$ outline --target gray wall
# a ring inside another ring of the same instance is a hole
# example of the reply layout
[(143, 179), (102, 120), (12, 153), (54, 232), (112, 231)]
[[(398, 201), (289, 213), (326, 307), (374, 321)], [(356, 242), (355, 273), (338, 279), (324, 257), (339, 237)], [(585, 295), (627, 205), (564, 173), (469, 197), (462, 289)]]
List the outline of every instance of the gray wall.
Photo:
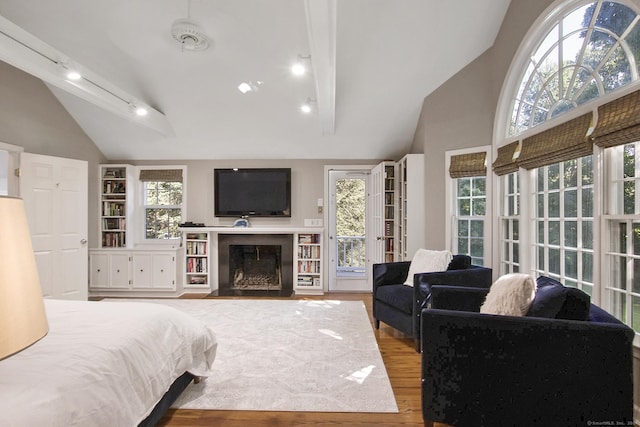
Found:
[(158, 165), (162, 164), (187, 165), (187, 220), (194, 222), (201, 222), (207, 225), (232, 225), (234, 218), (214, 218), (213, 179), (213, 168), (226, 168), (237, 167), (241, 168), (264, 167), (291, 168), (292, 218), (253, 218), (250, 223), (254, 226), (290, 226), (295, 227), (304, 225), (304, 219), (323, 218), (323, 214), (317, 212), (317, 200), (324, 197), (324, 165), (348, 165), (377, 164), (381, 160), (332, 160), (196, 160), (171, 162), (167, 161), (153, 161), (121, 162), (139, 165)]
[(547, 0), (512, 0), (494, 45), (474, 61), (425, 98), (413, 142), (411, 152), (425, 153), (425, 182), (434, 183), (425, 189), (427, 233), (424, 240), (427, 248), (442, 248), (446, 247), (445, 236), (445, 151), (474, 147), (492, 144), (494, 116), (503, 81), (513, 58), (523, 37), (536, 19), (553, 1)]
[(98, 192), (90, 190), (98, 188), (96, 171), (98, 164), (106, 160), (92, 141), (66, 111), (42, 81), (5, 63), (0, 60), (0, 141), (6, 143), (23, 147), (25, 152), (87, 161), (89, 174), (89, 247), (96, 247), (98, 235), (96, 228), (98, 213)]

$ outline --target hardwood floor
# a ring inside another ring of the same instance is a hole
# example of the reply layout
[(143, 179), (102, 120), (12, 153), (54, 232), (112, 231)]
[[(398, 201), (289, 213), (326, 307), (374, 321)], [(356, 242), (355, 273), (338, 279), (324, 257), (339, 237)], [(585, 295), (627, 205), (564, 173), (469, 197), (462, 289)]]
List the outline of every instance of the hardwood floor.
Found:
[[(158, 425), (176, 427), (206, 426), (239, 427), (257, 426), (261, 427), (302, 426), (348, 426), (352, 427), (377, 426), (399, 426), (414, 427), (423, 426), (420, 390), (420, 356), (414, 349), (412, 340), (389, 326), (381, 324), (380, 329), (374, 331), (397, 402), (399, 413), (338, 413), (292, 412), (242, 411), (169, 410)], [(373, 326), (371, 302), (371, 294), (356, 294), (334, 293), (319, 297), (303, 297), (340, 300), (362, 300), (365, 304)], [(447, 427), (446, 425), (436, 423), (435, 427)]]

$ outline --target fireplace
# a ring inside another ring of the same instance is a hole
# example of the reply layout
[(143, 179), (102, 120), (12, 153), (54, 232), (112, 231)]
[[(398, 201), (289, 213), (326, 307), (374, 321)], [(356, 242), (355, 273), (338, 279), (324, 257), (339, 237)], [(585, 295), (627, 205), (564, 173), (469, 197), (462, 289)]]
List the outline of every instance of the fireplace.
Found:
[(293, 236), (289, 234), (218, 234), (218, 286), (219, 284), (218, 295), (223, 296), (291, 296), (293, 288)]

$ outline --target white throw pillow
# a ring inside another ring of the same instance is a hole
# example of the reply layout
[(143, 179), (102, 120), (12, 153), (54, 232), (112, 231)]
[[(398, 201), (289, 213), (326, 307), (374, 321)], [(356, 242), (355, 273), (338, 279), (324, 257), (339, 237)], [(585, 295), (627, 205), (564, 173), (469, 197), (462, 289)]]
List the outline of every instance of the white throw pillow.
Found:
[(527, 313), (532, 303), (535, 296), (536, 287), (535, 282), (530, 275), (514, 273), (501, 276), (492, 284), (484, 302), (480, 309), (480, 313), (516, 316), (522, 316)]
[(414, 255), (410, 265), (408, 275), (404, 284), (406, 285), (413, 286), (414, 275), (418, 273), (434, 272), (445, 271), (452, 259), (452, 254), (449, 250), (439, 251), (423, 249), (418, 249)]

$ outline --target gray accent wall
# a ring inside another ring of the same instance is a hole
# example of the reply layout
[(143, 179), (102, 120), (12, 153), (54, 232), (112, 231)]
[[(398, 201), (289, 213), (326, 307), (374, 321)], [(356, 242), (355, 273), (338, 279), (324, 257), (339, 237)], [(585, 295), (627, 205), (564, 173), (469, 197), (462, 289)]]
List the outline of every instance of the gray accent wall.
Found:
[(547, 0), (512, 0), (494, 45), (474, 61), (425, 98), (412, 145), (412, 152), (425, 154), (425, 182), (433, 183), (425, 189), (427, 233), (425, 240), (426, 247), (437, 249), (445, 248), (445, 178), (445, 151), (488, 145), (493, 143), (495, 113), (503, 83), (515, 54), (522, 40), (533, 23), (553, 1)]
[(97, 220), (98, 214), (98, 194), (93, 189), (98, 187), (96, 170), (97, 165), (105, 161), (105, 157), (64, 108), (42, 81), (0, 60), (0, 142), (23, 147), (25, 152), (44, 155), (87, 161), (89, 174), (88, 179), (89, 247), (97, 246), (98, 242)]

